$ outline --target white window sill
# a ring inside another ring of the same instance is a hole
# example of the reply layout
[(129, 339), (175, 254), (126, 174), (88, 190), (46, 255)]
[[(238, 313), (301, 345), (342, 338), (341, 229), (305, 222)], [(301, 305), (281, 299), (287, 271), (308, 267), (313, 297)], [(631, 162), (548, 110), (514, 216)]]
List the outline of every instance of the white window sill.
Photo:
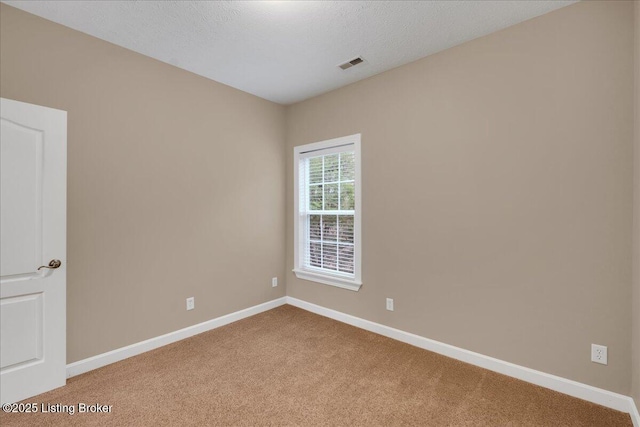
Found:
[(362, 285), (362, 282), (357, 280), (321, 274), (304, 270), (300, 270), (294, 269), (293, 271), (297, 278), (301, 279), (325, 284), (353, 291), (358, 291)]

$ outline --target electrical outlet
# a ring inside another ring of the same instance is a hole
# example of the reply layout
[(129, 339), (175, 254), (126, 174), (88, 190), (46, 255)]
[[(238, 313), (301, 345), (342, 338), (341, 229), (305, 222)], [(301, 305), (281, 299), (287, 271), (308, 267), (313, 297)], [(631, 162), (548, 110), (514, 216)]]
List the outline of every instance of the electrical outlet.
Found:
[(193, 310), (195, 307), (195, 301), (194, 297), (190, 297), (186, 299), (186, 310)]
[(277, 277), (273, 277), (272, 280), (272, 287), (277, 287), (278, 285), (278, 279)]
[(608, 364), (608, 360), (607, 347), (601, 345), (591, 344), (591, 361), (597, 363), (606, 365)]
[(394, 311), (394, 300), (390, 298), (387, 298), (386, 301), (386, 309), (389, 311)]

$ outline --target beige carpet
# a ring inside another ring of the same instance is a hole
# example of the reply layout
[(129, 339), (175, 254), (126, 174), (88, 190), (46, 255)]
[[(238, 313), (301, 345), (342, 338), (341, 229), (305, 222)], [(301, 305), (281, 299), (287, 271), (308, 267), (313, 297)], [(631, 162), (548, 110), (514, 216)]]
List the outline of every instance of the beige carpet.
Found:
[(364, 426), (632, 426), (629, 415), (573, 398), (423, 350), (316, 315), (287, 305), (232, 324), (70, 379), (67, 386), (27, 400), (31, 402), (74, 405), (80, 403), (112, 405), (112, 412), (99, 414), (0, 414), (1, 426), (161, 426), (295, 425)]

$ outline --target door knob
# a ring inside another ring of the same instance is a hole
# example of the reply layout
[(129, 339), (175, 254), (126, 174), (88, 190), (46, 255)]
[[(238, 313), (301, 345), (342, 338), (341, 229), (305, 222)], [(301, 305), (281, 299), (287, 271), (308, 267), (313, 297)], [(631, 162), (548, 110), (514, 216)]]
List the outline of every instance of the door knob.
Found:
[(61, 265), (61, 261), (56, 259), (54, 259), (50, 261), (48, 266), (41, 266), (36, 270), (39, 270), (45, 268), (52, 269), (56, 269), (60, 267)]

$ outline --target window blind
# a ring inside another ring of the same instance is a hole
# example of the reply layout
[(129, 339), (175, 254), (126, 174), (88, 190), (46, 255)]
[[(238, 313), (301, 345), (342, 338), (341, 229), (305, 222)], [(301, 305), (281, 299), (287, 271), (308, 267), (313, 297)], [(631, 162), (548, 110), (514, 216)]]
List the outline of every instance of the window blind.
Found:
[(301, 260), (303, 269), (353, 278), (355, 274), (355, 244), (354, 240), (355, 202), (355, 156), (353, 144), (305, 153), (300, 156), (299, 175), (299, 196), (300, 222), (303, 226), (300, 234), (302, 255)]

